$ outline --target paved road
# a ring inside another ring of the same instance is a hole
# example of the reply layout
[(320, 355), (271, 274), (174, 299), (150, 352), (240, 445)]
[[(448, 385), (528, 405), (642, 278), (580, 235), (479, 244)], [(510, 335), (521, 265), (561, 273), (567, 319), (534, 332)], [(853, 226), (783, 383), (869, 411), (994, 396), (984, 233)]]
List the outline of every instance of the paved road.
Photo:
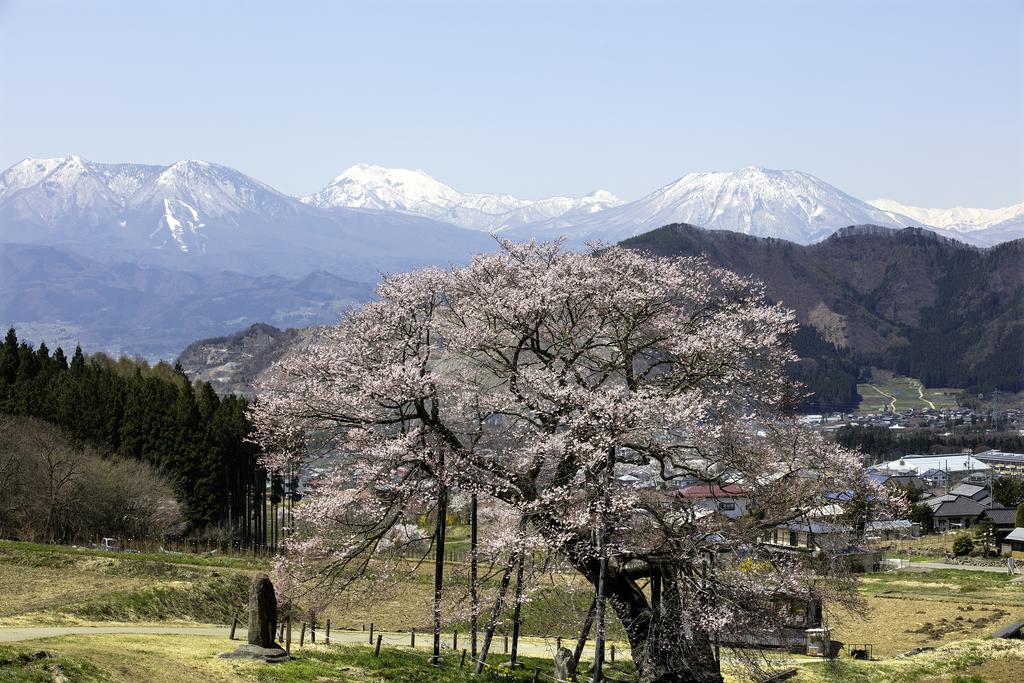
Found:
[[(911, 571), (925, 569), (952, 569), (970, 571), (975, 571), (1006, 574), (1007, 570), (1005, 566), (980, 566), (953, 564), (948, 564), (944, 562), (912, 562), (900, 568), (903, 571)], [(1019, 567), (1018, 572), (1023, 571)]]
[[(71, 635), (120, 634), (221, 636), (227, 641), (229, 626), (186, 627), (132, 626), (71, 626), (25, 627), (0, 627), (0, 642), (29, 641)], [(551, 658), (555, 655), (556, 639), (531, 638), (520, 638), (518, 650), (522, 656)], [(334, 630), (331, 634), (331, 644), (361, 644), (370, 645), (368, 632), (360, 631)], [(373, 637), (382, 636), (382, 646), (410, 646), (410, 633), (375, 632)], [(416, 648), (429, 652), (432, 647), (432, 633), (421, 633), (416, 635)], [(505, 642), (502, 634), (496, 634), (491, 646), (491, 653), (500, 654), (505, 653)], [(452, 655), (453, 633), (443, 633), (442, 650)], [(460, 633), (458, 639), (458, 653), (469, 646), (468, 634)], [(628, 649), (621, 643), (616, 643), (616, 657), (629, 658)], [(244, 643), (247, 630), (239, 627), (236, 631), (236, 638)], [(593, 645), (591, 641), (584, 653), (583, 659), (591, 659), (593, 655)], [(297, 628), (293, 628), (292, 647), (298, 647), (299, 633)], [(318, 644), (323, 644), (323, 630), (317, 630)], [(576, 643), (565, 640), (564, 645), (573, 649)], [(309, 633), (305, 642), (309, 644)]]
[[(211, 636), (222, 635), (226, 637), (228, 633), (228, 626), (218, 627), (161, 627), (139, 626), (54, 626), (52, 627), (0, 627), (0, 642), (24, 641), (68, 635), (85, 634), (147, 634), (170, 635), (196, 635)], [(242, 638), (247, 632), (243, 629), (238, 632)]]

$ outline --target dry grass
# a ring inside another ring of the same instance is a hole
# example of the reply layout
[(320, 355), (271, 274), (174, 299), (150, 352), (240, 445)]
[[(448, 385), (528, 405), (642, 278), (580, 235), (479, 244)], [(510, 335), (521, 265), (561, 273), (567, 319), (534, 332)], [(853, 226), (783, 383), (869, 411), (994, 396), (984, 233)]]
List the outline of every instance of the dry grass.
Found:
[(1021, 614), (994, 606), (974, 606), (951, 602), (877, 596), (869, 596), (866, 617), (847, 612), (839, 614), (830, 620), (836, 638), (846, 643), (873, 643), (875, 657), (890, 657), (917, 647), (929, 646), (933, 647), (957, 641), (985, 637), (1003, 626), (1021, 619)]
[(224, 623), (231, 612), (243, 604), (250, 570), (192, 565), (159, 561), (136, 555), (101, 555), (56, 551), (48, 552), (0, 542), (0, 584), (5, 587), (0, 593), (0, 625), (7, 626), (106, 623), (188, 623), (203, 622)]
[(791, 679), (797, 683), (941, 683), (1016, 683), (1021, 680), (1021, 667), (1024, 663), (1024, 642), (1003, 640), (972, 640), (945, 645), (932, 652), (928, 652), (912, 657), (875, 662), (864, 662), (848, 659), (801, 665), (798, 677)]
[(196, 636), (166, 636), (146, 635), (98, 634), (67, 636), (31, 642), (31, 646), (93, 664), (115, 683), (151, 682), (182, 683), (213, 682), (217, 683), (250, 680), (255, 663), (219, 659), (217, 655), (232, 648), (224, 639)]

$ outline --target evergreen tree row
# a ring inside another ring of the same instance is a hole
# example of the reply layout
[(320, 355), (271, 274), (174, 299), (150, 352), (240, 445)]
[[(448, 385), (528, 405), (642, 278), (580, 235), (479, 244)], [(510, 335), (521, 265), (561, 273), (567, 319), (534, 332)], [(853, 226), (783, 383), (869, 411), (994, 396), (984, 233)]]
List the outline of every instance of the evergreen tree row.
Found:
[(59, 425), (71, 438), (94, 446), (102, 451), (144, 461), (162, 470), (169, 478), (184, 508), (190, 534), (197, 535), (218, 526), (244, 546), (265, 546), (278, 531), (272, 519), (269, 530), (267, 517), (281, 505), (287, 489), (294, 499), (295, 482), (269, 481), (267, 472), (259, 465), (257, 448), (246, 440), (251, 428), (246, 414), (247, 400), (234, 394), (220, 398), (206, 381), (192, 384), (179, 366), (174, 368), (162, 362), (152, 367), (143, 360), (112, 359), (100, 353), (86, 358), (79, 346), (69, 360), (60, 347), (51, 353), (44, 342), (36, 348), (18, 340), (14, 329), (10, 329), (0, 347), (0, 411), (10, 414), (33, 416)]

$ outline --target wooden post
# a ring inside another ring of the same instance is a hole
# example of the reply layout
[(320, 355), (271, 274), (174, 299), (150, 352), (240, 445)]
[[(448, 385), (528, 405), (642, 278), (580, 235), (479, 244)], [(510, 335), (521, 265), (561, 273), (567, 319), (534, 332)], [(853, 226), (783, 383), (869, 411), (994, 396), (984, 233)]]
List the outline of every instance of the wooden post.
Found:
[(311, 644), (316, 644), (316, 627), (315, 616), (311, 616), (310, 626)]
[(286, 641), (286, 652), (290, 653), (291, 637), (292, 632), (291, 621), (291, 617), (290, 615), (286, 617), (286, 633), (285, 637)]
[(610, 645), (610, 662), (613, 663), (615, 662), (615, 647), (614, 643)]
[(509, 639), (507, 633), (505, 633), (504, 636), (504, 654), (508, 654), (509, 648)]
[(561, 650), (562, 640), (561, 636), (557, 636), (559, 637), (556, 637), (556, 653), (560, 648)]
[(374, 641), (373, 637), (374, 633), (374, 626), (373, 622), (370, 622), (369, 629), (369, 643), (372, 645)]
[(414, 628), (413, 627), (410, 633), (410, 647), (415, 648), (416, 644), (415, 639), (416, 641), (416, 629)]
[(328, 618), (326, 621), (325, 644), (330, 645), (330, 636), (331, 620)]
[(463, 648), (460, 661), (460, 669), (465, 667), (464, 666), (467, 652), (465, 648), (464, 650)]
[(538, 683), (540, 671), (538, 667), (535, 667), (534, 670), (532, 679), (532, 683)]
[(232, 613), (232, 619), (229, 638), (231, 640), (235, 640), (236, 627), (238, 620), (237, 613)]
[(453, 637), (452, 646), (453, 651), (457, 651), (458, 649), (458, 631), (454, 629), (453, 633)]
[(374, 657), (378, 657), (381, 646), (382, 636), (378, 634), (374, 651)]

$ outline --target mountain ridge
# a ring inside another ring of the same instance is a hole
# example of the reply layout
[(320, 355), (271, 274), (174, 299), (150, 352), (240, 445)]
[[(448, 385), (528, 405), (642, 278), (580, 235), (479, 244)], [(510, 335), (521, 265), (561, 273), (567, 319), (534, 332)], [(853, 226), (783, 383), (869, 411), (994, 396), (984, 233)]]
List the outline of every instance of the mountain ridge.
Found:
[[(614, 242), (666, 224), (685, 223), (812, 244), (845, 226), (868, 223), (893, 227), (919, 226), (965, 242), (985, 246), (1024, 236), (1024, 203), (1001, 209), (924, 209), (886, 200), (863, 201), (803, 171), (746, 167), (738, 170), (689, 173), (636, 200), (626, 202), (601, 189), (581, 197), (556, 196), (532, 201), (501, 193), (463, 193), (421, 171), (358, 164), (345, 170), (319, 191), (299, 199), (228, 167), (203, 160), (182, 160), (166, 166), (143, 164), (101, 164), (74, 157), (23, 160), (0, 174), (0, 241), (38, 242), (47, 235), (61, 243), (99, 241), (137, 252), (159, 252), (165, 264), (172, 262), (171, 251), (198, 256), (236, 270), (245, 268), (259, 254), (244, 248), (246, 239), (265, 250), (281, 248), (277, 225), (310, 243), (303, 256), (336, 271), (340, 265), (322, 258), (335, 245), (337, 228), (353, 243), (390, 232), (390, 238), (381, 240), (371, 258), (391, 256), (399, 236), (429, 250), (437, 233), (452, 246), (460, 239), (471, 249), (486, 246), (478, 238), (450, 231), (496, 232), (513, 239), (553, 239), (562, 235), (574, 246), (589, 240)], [(297, 259), (293, 243), (280, 252)], [(274, 265), (258, 258), (260, 271)]]
[(702, 255), (714, 264), (764, 281), (769, 298), (795, 310), (802, 327), (793, 343), (803, 359), (796, 375), (816, 392), (821, 408), (849, 407), (856, 399), (856, 384), (872, 366), (920, 378), (926, 385), (1019, 391), (1024, 385), (1024, 238), (981, 249), (919, 228), (894, 229), (877, 226), (854, 226), (838, 231), (823, 241), (808, 245), (677, 224), (663, 227), (624, 241), (621, 245), (663, 256)]

